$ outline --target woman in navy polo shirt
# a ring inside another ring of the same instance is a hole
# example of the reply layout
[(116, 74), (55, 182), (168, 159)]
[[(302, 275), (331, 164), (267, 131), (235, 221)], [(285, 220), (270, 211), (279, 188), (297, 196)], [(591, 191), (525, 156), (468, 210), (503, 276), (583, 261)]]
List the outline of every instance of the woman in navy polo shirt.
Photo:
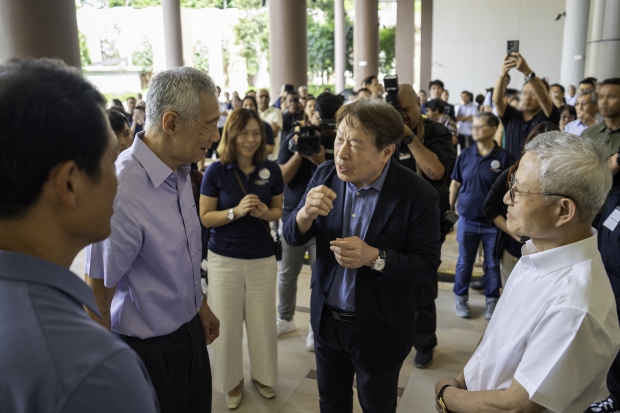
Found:
[(233, 111), (227, 118), (217, 152), (220, 160), (208, 167), (201, 185), (200, 215), (202, 222), (211, 232), (208, 248), (208, 263), (209, 285), (208, 304), (220, 319), (220, 337), (213, 343), (214, 355), (213, 383), (216, 390), (226, 393), (229, 410), (237, 408), (242, 400), (243, 381), (242, 356), (243, 323), (246, 327), (252, 380), (263, 397), (270, 398), (276, 397), (272, 387), (277, 380), (276, 290), (277, 270), (274, 241), (268, 229), (268, 223), (281, 218), (283, 197), (283, 179), (279, 166), (274, 162), (266, 160), (266, 139), (263, 123), (256, 111), (241, 108)]

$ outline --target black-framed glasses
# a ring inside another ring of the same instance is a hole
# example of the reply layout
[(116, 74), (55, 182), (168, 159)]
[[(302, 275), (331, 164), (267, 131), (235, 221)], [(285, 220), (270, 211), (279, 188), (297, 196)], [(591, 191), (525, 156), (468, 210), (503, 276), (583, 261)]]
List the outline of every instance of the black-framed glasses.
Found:
[(515, 189), (514, 188), (516, 177), (516, 173), (513, 173), (510, 180), (509, 185), (509, 193), (510, 195), (511, 203), (514, 203), (515, 199), (515, 193), (517, 193), (525, 195), (529, 195), (533, 194), (551, 196), (558, 196), (570, 199), (572, 200), (573, 199), (569, 196), (564, 194), (556, 193), (542, 192), (544, 193), (523, 192)]

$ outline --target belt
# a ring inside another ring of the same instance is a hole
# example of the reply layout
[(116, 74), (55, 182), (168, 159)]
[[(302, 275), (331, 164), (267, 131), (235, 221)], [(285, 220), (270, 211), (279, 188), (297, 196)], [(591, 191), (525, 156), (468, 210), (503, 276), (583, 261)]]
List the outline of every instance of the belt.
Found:
[(333, 318), (339, 321), (348, 322), (355, 322), (355, 313), (347, 312), (346, 312), (342, 310), (325, 305), (326, 309), (330, 312)]

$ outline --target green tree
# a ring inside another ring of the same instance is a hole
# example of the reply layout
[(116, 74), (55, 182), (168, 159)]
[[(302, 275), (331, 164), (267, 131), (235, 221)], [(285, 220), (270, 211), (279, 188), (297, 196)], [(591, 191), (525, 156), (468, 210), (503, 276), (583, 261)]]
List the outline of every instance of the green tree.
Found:
[(260, 0), (237, 0), (237, 5), (244, 10), (245, 14), (234, 28), (236, 39), (235, 43), (243, 48), (239, 54), (246, 60), (246, 67), (248, 84), (253, 84), (254, 79), (258, 72), (261, 59), (268, 56), (269, 50), (269, 37), (267, 11), (251, 7), (260, 5)]
[(80, 50), (81, 64), (82, 68), (91, 64), (92, 62), (88, 48), (86, 36), (80, 31), (78, 29), (79, 45)]
[(379, 69), (381, 73), (386, 74), (391, 74), (391, 72), (394, 68), (395, 54), (395, 35), (396, 27), (391, 27), (389, 28), (381, 28), (379, 32), (380, 42)]
[(334, 31), (333, 20), (325, 23), (318, 23), (309, 15), (308, 24), (308, 71), (314, 78), (321, 77), (321, 85), (325, 76), (329, 77), (334, 71)]
[(140, 76), (142, 89), (148, 88), (153, 71), (153, 53), (152, 46), (148, 38), (144, 38), (142, 42), (142, 49), (133, 53), (132, 56), (132, 63), (137, 66), (142, 66), (142, 71)]
[(208, 48), (204, 45), (198, 40), (194, 45), (193, 63), (195, 68), (203, 71), (207, 73), (209, 72), (209, 67)]

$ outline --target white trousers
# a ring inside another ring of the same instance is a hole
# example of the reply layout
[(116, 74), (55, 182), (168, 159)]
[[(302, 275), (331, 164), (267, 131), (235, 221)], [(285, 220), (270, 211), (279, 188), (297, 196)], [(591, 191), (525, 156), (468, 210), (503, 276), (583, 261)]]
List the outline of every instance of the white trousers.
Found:
[(214, 355), (212, 362), (213, 368), (213, 385), (216, 390), (225, 393), (236, 387), (243, 378), (243, 356), (242, 349), (244, 320), (246, 327), (251, 377), (264, 385), (271, 386), (275, 385), (278, 377), (277, 354), (276, 299), (277, 264), (274, 256), (268, 258), (247, 260), (225, 257), (208, 251), (208, 305), (220, 321), (220, 335), (212, 344)]

